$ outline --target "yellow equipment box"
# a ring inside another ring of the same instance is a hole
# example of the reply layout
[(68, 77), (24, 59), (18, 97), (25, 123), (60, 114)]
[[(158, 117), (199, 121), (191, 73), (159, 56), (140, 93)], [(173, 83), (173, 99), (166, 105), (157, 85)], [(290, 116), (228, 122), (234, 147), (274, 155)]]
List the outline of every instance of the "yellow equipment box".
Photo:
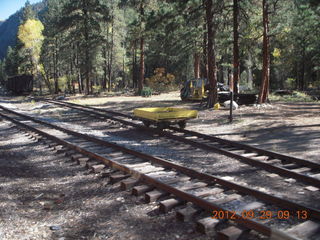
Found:
[(162, 129), (169, 126), (170, 125), (175, 124), (179, 124), (180, 127), (183, 128), (185, 127), (187, 118), (188, 119), (197, 118), (198, 116), (198, 111), (194, 110), (191, 110), (180, 108), (164, 107), (161, 107), (157, 108), (140, 108), (134, 109), (134, 117), (138, 119), (142, 120), (145, 125), (148, 126), (152, 123), (156, 125), (157, 125), (157, 127)]

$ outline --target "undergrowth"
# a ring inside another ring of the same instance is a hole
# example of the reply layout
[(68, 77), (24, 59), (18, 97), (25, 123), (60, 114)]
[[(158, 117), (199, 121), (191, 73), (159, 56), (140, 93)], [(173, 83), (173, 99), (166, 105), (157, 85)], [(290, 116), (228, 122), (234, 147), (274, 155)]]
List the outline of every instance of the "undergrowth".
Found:
[(269, 99), (272, 101), (276, 101), (291, 102), (314, 102), (315, 100), (309, 95), (302, 92), (296, 91), (295, 91), (290, 95), (283, 95), (283, 96), (272, 94), (269, 95)]

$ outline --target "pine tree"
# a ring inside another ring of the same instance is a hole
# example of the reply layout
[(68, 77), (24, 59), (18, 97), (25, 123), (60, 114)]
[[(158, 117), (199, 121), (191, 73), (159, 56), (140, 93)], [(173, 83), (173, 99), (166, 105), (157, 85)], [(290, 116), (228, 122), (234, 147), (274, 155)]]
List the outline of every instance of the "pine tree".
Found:
[(85, 91), (87, 95), (91, 92), (92, 82), (90, 79), (92, 74), (93, 68), (93, 64), (98, 48), (102, 41), (100, 23), (108, 20), (107, 18), (108, 14), (108, 10), (105, 5), (101, 4), (100, 0), (83, 0), (79, 1), (69, 1), (64, 5), (62, 13), (64, 17), (61, 19), (60, 24), (61, 29), (68, 32), (71, 38), (77, 39), (79, 49), (80, 73), (84, 76), (85, 82)]

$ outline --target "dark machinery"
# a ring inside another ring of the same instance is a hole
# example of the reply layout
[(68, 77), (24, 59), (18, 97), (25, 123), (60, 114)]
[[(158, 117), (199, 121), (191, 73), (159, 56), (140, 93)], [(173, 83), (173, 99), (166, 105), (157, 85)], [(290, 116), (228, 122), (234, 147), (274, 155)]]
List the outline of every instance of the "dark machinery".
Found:
[(7, 89), (16, 94), (28, 94), (32, 92), (33, 90), (33, 76), (31, 75), (16, 75), (18, 76), (9, 77), (6, 85)]
[[(200, 79), (193, 79), (186, 81), (183, 87), (180, 91), (180, 96), (183, 101), (191, 100), (192, 101), (202, 101), (206, 99), (209, 87), (209, 84), (207, 83), (207, 79), (203, 78), (198, 78)], [(257, 98), (256, 94), (246, 94), (240, 93), (238, 94), (234, 94), (234, 101), (235, 101), (240, 105), (252, 104), (256, 103), (257, 99)], [(230, 100), (230, 98), (229, 87), (223, 84), (218, 82), (217, 84), (218, 94), (218, 99), (219, 103), (223, 103), (228, 100)]]

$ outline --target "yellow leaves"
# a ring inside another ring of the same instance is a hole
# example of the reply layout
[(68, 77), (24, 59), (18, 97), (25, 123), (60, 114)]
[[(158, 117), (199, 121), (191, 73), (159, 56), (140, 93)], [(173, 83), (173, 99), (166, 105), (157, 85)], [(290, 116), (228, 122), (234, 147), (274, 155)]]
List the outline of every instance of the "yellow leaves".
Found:
[(41, 54), (40, 53), (40, 51), (42, 43), (44, 39), (42, 32), (44, 29), (44, 27), (41, 21), (33, 19), (28, 19), (25, 23), (19, 26), (18, 37), (23, 44), (24, 42), (25, 48), (31, 49), (36, 52), (33, 53)]
[(281, 55), (281, 50), (277, 48), (274, 48), (274, 50), (272, 54), (275, 58), (279, 58)]
[(149, 78), (147, 78), (145, 79), (147, 84), (152, 88), (156, 89), (160, 87), (158, 86), (167, 86), (173, 83), (175, 79), (175, 77), (173, 74), (167, 73), (166, 75), (166, 69), (164, 68), (156, 68), (154, 71), (155, 75)]
[(158, 75), (162, 76), (165, 72), (165, 68), (156, 68), (154, 71), (155, 74)]

